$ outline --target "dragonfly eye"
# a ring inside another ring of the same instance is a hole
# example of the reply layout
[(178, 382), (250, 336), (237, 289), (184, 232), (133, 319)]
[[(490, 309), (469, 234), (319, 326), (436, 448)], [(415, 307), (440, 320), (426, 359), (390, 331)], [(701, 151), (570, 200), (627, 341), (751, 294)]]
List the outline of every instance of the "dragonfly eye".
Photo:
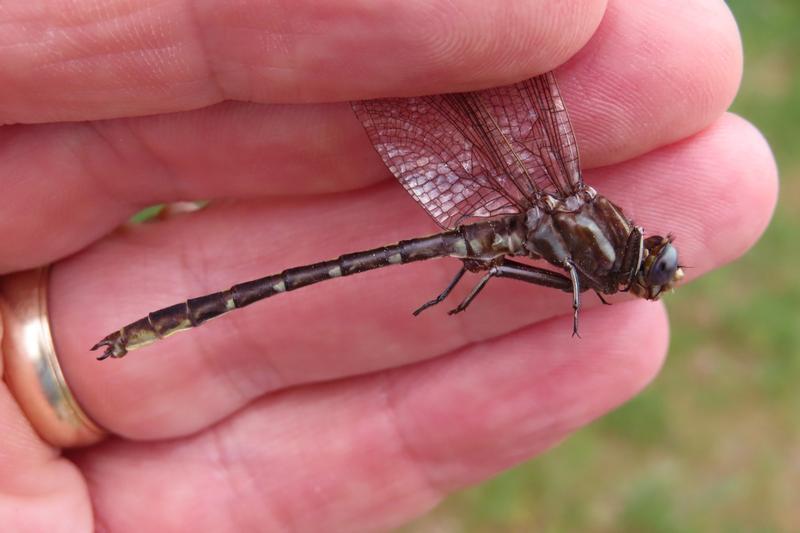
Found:
[(677, 249), (667, 242), (662, 248), (646, 274), (646, 280), (648, 285), (653, 286), (661, 286), (668, 285), (673, 279), (678, 268), (678, 256)]

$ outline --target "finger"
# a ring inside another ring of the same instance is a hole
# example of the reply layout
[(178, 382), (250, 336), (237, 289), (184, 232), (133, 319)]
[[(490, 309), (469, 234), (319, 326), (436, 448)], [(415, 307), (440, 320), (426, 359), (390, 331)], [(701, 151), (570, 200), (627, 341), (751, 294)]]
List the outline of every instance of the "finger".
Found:
[[(217, 531), (262, 529), (280, 531), (314, 531), (322, 523), (327, 531), (388, 530), (432, 508), (448, 492), (493, 475), (551, 447), (577, 428), (629, 398), (649, 382), (660, 367), (667, 345), (667, 326), (662, 306), (633, 301), (607, 310), (586, 312), (586, 337), (574, 343), (555, 319), (500, 338), (489, 340), (436, 360), (392, 371), (322, 386), (306, 387), (262, 400), (207, 432), (186, 439), (153, 445), (117, 441), (76, 457), (87, 476), (99, 518), (114, 531), (125, 531), (128, 524), (164, 531), (175, 517), (201, 520), (205, 528)], [(139, 496), (145, 491), (162, 504), (154, 508)], [(190, 510), (203, 509), (201, 516)]]
[[(7, 129), (4, 151), (0, 152), (0, 177), (5, 176), (0, 206), (9, 223), (0, 226), (0, 241), (5, 251), (0, 267), (8, 271), (33, 266), (70, 254), (107, 232), (144, 206), (177, 200), (227, 198), (287, 194), (318, 194), (372, 185), (388, 175), (347, 105), (269, 106), (227, 103), (202, 110), (159, 117)], [(664, 0), (648, 0), (622, 10), (613, 6), (594, 39), (558, 75), (577, 135), (585, 168), (620, 162), (695, 133), (712, 122), (729, 105), (738, 85), (741, 69), (741, 52), (735, 24), (723, 3), (694, 3), (683, 9), (665, 6)], [(638, 45), (646, 34), (649, 47)], [(48, 179), (44, 187), (42, 177), (58, 176), (58, 180)]]
[[(430, 223), (397, 186), (381, 188), (312, 201), (220, 206), (153, 226), (140, 227), (116, 235), (54, 268), (51, 284), (51, 311), (57, 343), (69, 380), (85, 407), (104, 425), (125, 435), (158, 437), (196, 431), (264, 393), (284, 387), (378, 370), (432, 357), (570, 310), (569, 297), (561, 292), (525, 286), (509, 281), (492, 282), (468, 312), (455, 318), (445, 316), (441, 306), (412, 319), (409, 312), (442, 290), (458, 267), (448, 260), (381, 270), (323, 284), (258, 304), (185, 334), (162, 341), (124, 360), (99, 365), (85, 351), (99, 338), (154, 309), (280, 270), (430, 232)], [(776, 170), (768, 147), (756, 129), (737, 117), (728, 116), (703, 134), (625, 164), (589, 174), (588, 181), (627, 211), (649, 233), (676, 234), (681, 262), (692, 266), (689, 279), (731, 260), (751, 246), (766, 225), (775, 202)], [(472, 287), (468, 281), (448, 300), (455, 303)], [(594, 297), (584, 296), (584, 306), (594, 305)]]
[(30, 268), (67, 256), (119, 226), (144, 207), (174, 201), (331, 192), (356, 188), (386, 178), (378, 168), (380, 163), (348, 105), (336, 106), (258, 106), (250, 104), (226, 103), (197, 112), (124, 121), (8, 127), (1, 129), (0, 170), (0, 205), (5, 223), (0, 226), (0, 242), (5, 252), (0, 259), (0, 273)]
[(0, 382), (0, 479), (0, 521), (5, 531), (59, 531), (58, 521), (66, 521), (76, 530), (89, 531), (91, 527), (93, 515), (85, 482), (74, 464), (60, 456), (58, 451), (45, 444), (34, 431), (14, 400), (4, 382)]
[(738, 89), (742, 73), (742, 56), (741, 41), (734, 17), (724, 2), (707, 0), (676, 5), (668, 0), (648, 0), (632, 3), (618, 0), (610, 2), (602, 23), (589, 43), (559, 71), (560, 79), (571, 88), (567, 102), (582, 154), (590, 154), (589, 167), (604, 166), (622, 161), (684, 138), (707, 127), (730, 106)]
[(566, 3), (512, 1), (499, 6), (477, 0), (408, 2), (338, 2), (326, 5), (308, 1), (260, 1), (186, 3), (177, 1), (137, 3), (134, 10), (128, 2), (111, 1), (100, 10), (93, 4), (52, 1), (44, 3), (5, 2), (0, 21), (6, 30), (0, 40), (0, 119), (3, 123), (98, 119), (193, 109), (225, 100), (304, 102), (356, 99), (383, 94), (435, 93), (447, 88), (488, 86), (535, 71), (547, 71), (568, 58), (586, 42), (601, 18), (606, 3), (599, 0), (576, 0)]

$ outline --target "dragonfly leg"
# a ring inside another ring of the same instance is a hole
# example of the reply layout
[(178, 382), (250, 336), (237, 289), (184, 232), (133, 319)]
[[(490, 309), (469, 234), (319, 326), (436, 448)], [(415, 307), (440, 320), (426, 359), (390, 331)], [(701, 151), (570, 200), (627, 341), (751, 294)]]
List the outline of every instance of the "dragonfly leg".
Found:
[(534, 284), (558, 289), (568, 292), (574, 292), (577, 281), (577, 272), (575, 284), (570, 278), (558, 273), (506, 259), (503, 263), (491, 267), (488, 272), (459, 306), (452, 310), (449, 314), (454, 314), (463, 311), (472, 301), (483, 288), (491, 277), (509, 278)]
[(599, 291), (595, 290), (594, 292), (598, 297), (602, 303), (602, 304), (607, 305), (612, 305), (611, 303), (607, 301)]
[(491, 277), (499, 276), (499, 266), (492, 266), (486, 274), (481, 279), (464, 300), (455, 308), (449, 311), (450, 316), (464, 311), (484, 287)]
[(445, 289), (435, 298), (427, 302), (413, 312), (414, 317), (418, 315), (425, 310), (442, 302), (451, 292), (463, 276), (467, 269), (463, 264), (461, 268)]
[(567, 258), (564, 262), (564, 266), (569, 273), (571, 282), (573, 297), (572, 305), (573, 309), (573, 331), (572, 335), (580, 337), (578, 330), (578, 319), (580, 304), (580, 285), (578, 277), (577, 269), (573, 261)]
[(642, 261), (644, 249), (643, 247), (644, 239), (644, 233), (642, 228), (637, 226), (633, 229), (628, 238), (622, 260), (621, 272), (626, 275), (624, 286), (620, 289), (623, 293), (629, 291), (634, 282)]

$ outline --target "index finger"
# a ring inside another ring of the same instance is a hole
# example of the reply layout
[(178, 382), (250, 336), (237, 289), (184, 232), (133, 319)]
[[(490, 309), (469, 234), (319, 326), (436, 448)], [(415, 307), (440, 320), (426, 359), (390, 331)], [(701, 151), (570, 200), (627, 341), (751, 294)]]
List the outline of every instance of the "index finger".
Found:
[(174, 0), (138, 2), (115, 0), (99, 4), (74, 2), (10, 0), (0, 13), (0, 123), (86, 120), (194, 109), (229, 99), (268, 102), (312, 102), (457, 91), (495, 85), (552, 69), (576, 52), (590, 37), (604, 13), (605, 0), (533, 1), (513, 0), (497, 4), (480, 0), (398, 2), (386, 0), (321, 3), (308, 0), (179, 2)]

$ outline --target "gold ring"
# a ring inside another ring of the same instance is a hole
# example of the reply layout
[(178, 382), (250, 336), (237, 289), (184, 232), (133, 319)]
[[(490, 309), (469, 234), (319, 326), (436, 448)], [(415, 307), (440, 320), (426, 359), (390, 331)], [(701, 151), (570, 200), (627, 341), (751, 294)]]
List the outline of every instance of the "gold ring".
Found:
[(38, 434), (47, 442), (57, 447), (71, 447), (87, 445), (101, 440), (106, 432), (93, 422), (78, 404), (67, 385), (56, 354), (49, 323), (47, 303), (47, 288), (50, 269), (46, 267), (0, 277), (0, 312), (2, 316), (2, 349), (5, 367), (4, 379), (20, 407)]

